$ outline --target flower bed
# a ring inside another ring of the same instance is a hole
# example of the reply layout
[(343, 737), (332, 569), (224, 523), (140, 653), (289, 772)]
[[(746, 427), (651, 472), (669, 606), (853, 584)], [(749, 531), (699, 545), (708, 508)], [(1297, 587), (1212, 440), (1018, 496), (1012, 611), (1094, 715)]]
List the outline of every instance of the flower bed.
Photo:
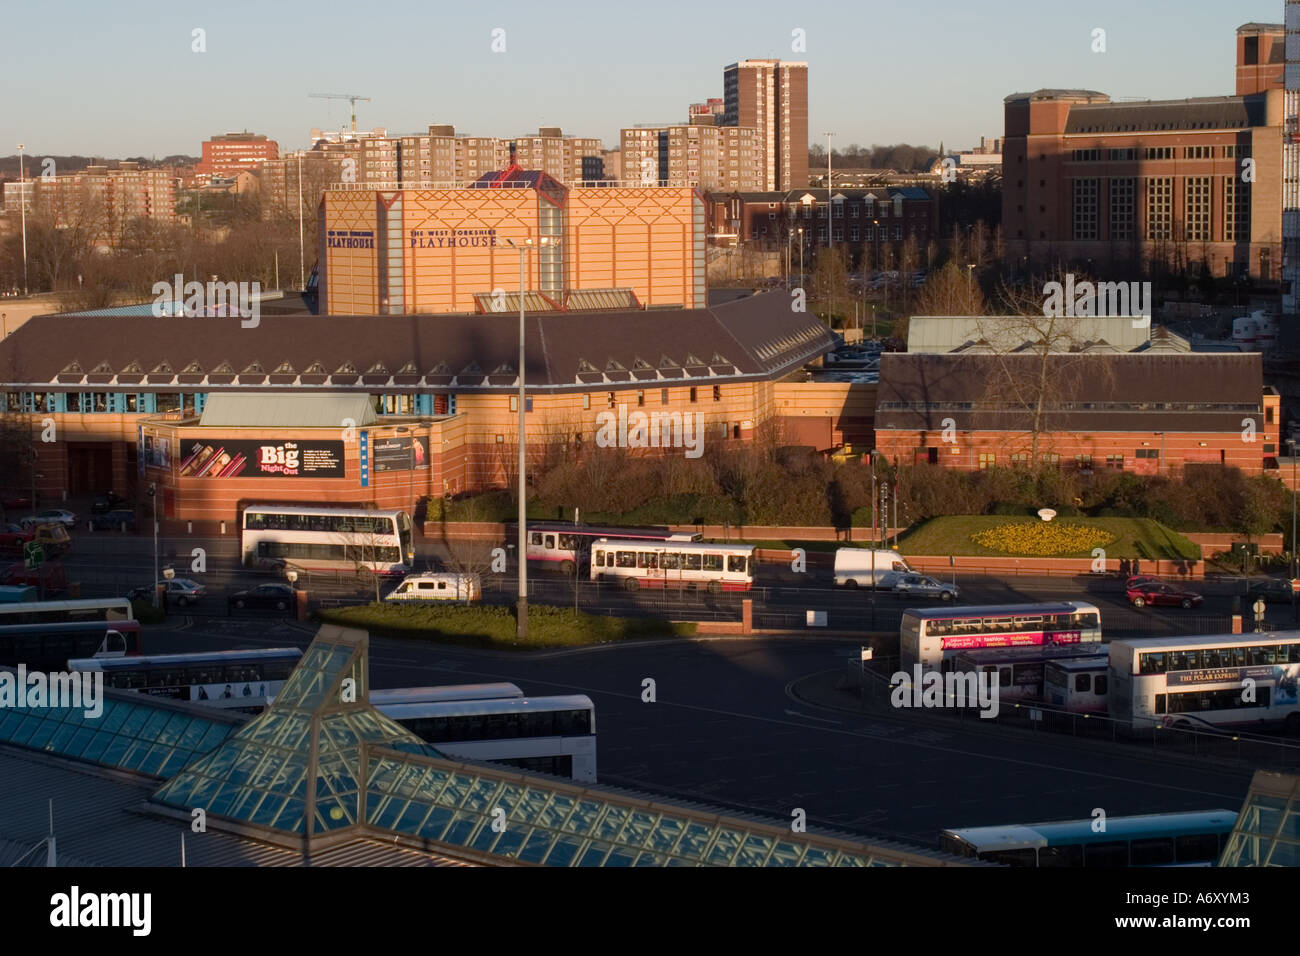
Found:
[(973, 542), (987, 549), (1005, 554), (1048, 557), (1069, 554), (1090, 553), (1094, 548), (1103, 547), (1116, 539), (1114, 535), (1104, 529), (1078, 524), (1037, 521), (1039, 522), (1009, 522), (974, 533), (970, 537)]

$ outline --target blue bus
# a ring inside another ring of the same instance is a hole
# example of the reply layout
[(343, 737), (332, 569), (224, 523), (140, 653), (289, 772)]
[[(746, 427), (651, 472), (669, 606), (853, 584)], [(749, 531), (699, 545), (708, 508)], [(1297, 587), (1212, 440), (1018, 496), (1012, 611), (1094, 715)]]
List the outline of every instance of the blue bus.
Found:
[(1123, 867), (1212, 866), (1219, 857), (1237, 819), (1236, 811), (1222, 809), (1207, 811), (1108, 817), (1100, 830), (1101, 821), (1092, 819), (942, 830), (941, 848), (953, 854), (1016, 867)]

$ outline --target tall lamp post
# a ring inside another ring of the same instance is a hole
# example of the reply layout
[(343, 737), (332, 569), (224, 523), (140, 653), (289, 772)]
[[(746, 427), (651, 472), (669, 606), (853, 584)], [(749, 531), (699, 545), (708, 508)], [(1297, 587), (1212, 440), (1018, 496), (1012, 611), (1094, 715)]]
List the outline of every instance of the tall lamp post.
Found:
[(25, 182), (23, 151), (25, 147), (21, 142), (17, 147), (20, 160), (20, 197), (19, 201), (21, 218), (23, 268), (23, 289), (25, 297), (29, 293), (28, 286), (27, 249), (25, 223), (25, 209), (27, 201), (27, 188)]
[(827, 140), (827, 168), (828, 220), (827, 234), (828, 242), (828, 248), (833, 248), (833, 185), (831, 139), (835, 134), (829, 131), (825, 133)]
[(803, 228), (799, 226), (798, 231), (800, 250), (800, 287), (804, 287), (804, 257)]
[(159, 608), (159, 588), (158, 584), (159, 560), (156, 483), (151, 482), (147, 493), (151, 500), (153, 525), (153, 568), (155, 572), (155, 584), (153, 588), (153, 608)]
[[(528, 637), (526, 530), (526, 446), (525, 429), (526, 425), (525, 342), (526, 261), (527, 253), (535, 244), (530, 238), (518, 244), (507, 238), (505, 242), (519, 252), (519, 319), (518, 398), (518, 510), (517, 514), (518, 528), (517, 542), (518, 562), (517, 637), (522, 642)], [(549, 237), (541, 237), (538, 244), (547, 245)]]
[(1291, 593), (1293, 614), (1293, 622), (1300, 619), (1300, 610), (1297, 606), (1297, 594), (1295, 588), (1294, 581), (1300, 574), (1297, 565), (1297, 546), (1296, 542), (1297, 526), (1296, 518), (1297, 514), (1296, 453), (1296, 439), (1287, 439), (1293, 466), (1293, 502), (1291, 556), (1291, 571), (1292, 589)]

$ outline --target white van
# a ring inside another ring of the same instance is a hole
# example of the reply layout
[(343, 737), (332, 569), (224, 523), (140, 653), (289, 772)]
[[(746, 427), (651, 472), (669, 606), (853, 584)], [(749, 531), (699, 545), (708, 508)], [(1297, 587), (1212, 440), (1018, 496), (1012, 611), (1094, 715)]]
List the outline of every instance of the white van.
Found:
[(913, 572), (914, 570), (897, 551), (885, 549), (841, 548), (836, 550), (834, 568), (834, 582), (836, 586), (855, 587), (878, 587), (884, 585), (883, 576), (890, 572)]
[(384, 599), (388, 601), (478, 601), (481, 597), (481, 582), (478, 573), (437, 573), (430, 572), (409, 575)]

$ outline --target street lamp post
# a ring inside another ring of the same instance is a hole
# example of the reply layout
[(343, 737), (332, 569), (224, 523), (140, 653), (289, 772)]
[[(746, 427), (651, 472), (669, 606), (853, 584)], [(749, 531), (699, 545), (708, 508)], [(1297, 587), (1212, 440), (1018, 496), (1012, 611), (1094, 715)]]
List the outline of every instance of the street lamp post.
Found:
[(153, 608), (159, 608), (159, 602), (158, 585), (157, 585), (159, 566), (158, 529), (157, 512), (157, 484), (151, 482), (147, 493), (151, 500), (153, 531), (153, 568), (155, 572), (155, 584), (153, 590)]
[(798, 231), (800, 250), (800, 286), (802, 289), (804, 282), (804, 259), (803, 228), (799, 226)]
[(1293, 466), (1293, 503), (1290, 577), (1293, 583), (1291, 592), (1293, 615), (1293, 622), (1300, 619), (1300, 610), (1297, 606), (1297, 594), (1295, 588), (1294, 581), (1300, 574), (1300, 570), (1297, 566), (1297, 546), (1296, 542), (1297, 526), (1296, 516), (1297, 518), (1296, 449), (1296, 439), (1287, 439)]
[(27, 188), (25, 183), (24, 162), (23, 153), (25, 146), (21, 143), (17, 145), (20, 161), (20, 196), (19, 200), (21, 220), (23, 269), (23, 288), (25, 296), (29, 294), (28, 283), (27, 250), (25, 222), (25, 211), (27, 196)]
[(828, 248), (833, 248), (833, 187), (831, 139), (835, 133), (829, 131), (825, 133), (828, 145), (827, 151), (828, 226), (827, 231), (828, 243)]
[(305, 259), (303, 209), (302, 157), (300, 149), (297, 157), (298, 175), (298, 201), (299, 223), (300, 259), (300, 288), (304, 291), (306, 290), (305, 275)]
[[(518, 556), (517, 639), (522, 642), (528, 638), (526, 529), (526, 447), (525, 322), (526, 280), (526, 257), (533, 244), (531, 239), (518, 244), (508, 238), (506, 242), (519, 252), (519, 324), (518, 391), (518, 505), (517, 517), (518, 525), (517, 546)], [(541, 245), (546, 245), (549, 237), (542, 237), (539, 241)]]

